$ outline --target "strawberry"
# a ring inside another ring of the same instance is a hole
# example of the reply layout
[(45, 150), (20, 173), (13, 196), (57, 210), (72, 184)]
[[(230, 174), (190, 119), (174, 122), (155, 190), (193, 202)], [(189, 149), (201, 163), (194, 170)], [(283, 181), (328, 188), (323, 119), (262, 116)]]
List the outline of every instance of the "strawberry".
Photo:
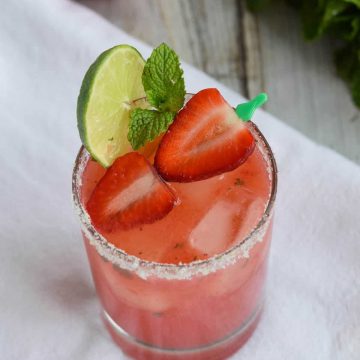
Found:
[(155, 170), (145, 157), (136, 152), (131, 152), (117, 159), (107, 171), (95, 188), (87, 204), (87, 210), (94, 225), (100, 230), (111, 232), (119, 230), (126, 230), (139, 225), (154, 222), (162, 218), (172, 210), (177, 199), (176, 195), (173, 191), (158, 175)]
[(246, 161), (254, 149), (255, 143), (253, 136), (244, 122), (239, 119), (231, 106), (226, 102), (217, 89), (210, 88), (202, 90), (192, 97), (181, 111), (180, 111), (164, 136), (157, 151), (154, 164), (160, 175), (167, 181), (184, 182), (202, 180), (234, 169)]

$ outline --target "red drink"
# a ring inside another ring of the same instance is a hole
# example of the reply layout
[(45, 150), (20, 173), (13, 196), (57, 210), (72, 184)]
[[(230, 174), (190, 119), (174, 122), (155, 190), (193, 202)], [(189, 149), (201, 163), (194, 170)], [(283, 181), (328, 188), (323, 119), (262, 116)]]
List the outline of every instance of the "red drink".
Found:
[(243, 165), (232, 171), (201, 181), (189, 183), (170, 183), (182, 201), (166, 216), (157, 222), (116, 233), (98, 233), (91, 224), (84, 208), (94, 188), (105, 172), (101, 166), (90, 160), (86, 150), (81, 150), (76, 164), (73, 181), (75, 202), (80, 214), (86, 247), (96, 288), (104, 310), (105, 322), (113, 338), (127, 354), (137, 359), (223, 359), (236, 351), (254, 331), (262, 309), (267, 258), (271, 235), (272, 209), (276, 188), (276, 172), (271, 150), (261, 134), (253, 124), (248, 124), (257, 142), (254, 152)]

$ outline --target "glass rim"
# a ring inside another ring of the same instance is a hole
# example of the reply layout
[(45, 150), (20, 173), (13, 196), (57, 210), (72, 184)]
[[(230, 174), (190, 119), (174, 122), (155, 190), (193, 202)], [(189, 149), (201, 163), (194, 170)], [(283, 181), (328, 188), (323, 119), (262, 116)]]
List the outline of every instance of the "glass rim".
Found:
[(261, 241), (267, 230), (273, 213), (273, 209), (277, 191), (277, 165), (272, 151), (269, 144), (262, 133), (254, 123), (249, 120), (248, 125), (251, 131), (255, 136), (256, 144), (259, 148), (267, 164), (269, 175), (271, 179), (271, 189), (267, 204), (261, 218), (252, 230), (240, 241), (224, 252), (215, 255), (207, 259), (199, 260), (188, 263), (183, 263), (175, 264), (155, 262), (141, 259), (134, 255), (129, 254), (107, 241), (106, 238), (95, 229), (85, 208), (81, 201), (82, 174), (89, 159), (91, 158), (84, 146), (80, 147), (74, 166), (72, 178), (72, 193), (75, 210), (80, 219), (81, 228), (91, 244), (94, 245), (98, 253), (107, 260), (118, 266), (122, 269), (134, 272), (140, 277), (144, 279), (154, 276), (154, 277), (168, 279), (189, 279), (196, 275), (206, 275), (216, 271), (236, 262), (240, 258), (248, 258), (250, 249), (257, 243)]

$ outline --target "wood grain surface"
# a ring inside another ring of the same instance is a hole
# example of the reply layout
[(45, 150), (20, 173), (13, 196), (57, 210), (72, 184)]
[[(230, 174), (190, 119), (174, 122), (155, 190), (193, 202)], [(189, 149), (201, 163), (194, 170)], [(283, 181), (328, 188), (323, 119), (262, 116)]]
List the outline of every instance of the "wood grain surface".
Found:
[(292, 9), (279, 3), (256, 15), (248, 12), (243, 1), (233, 0), (79, 0), (77, 1), (91, 8), (120, 28), (154, 46), (164, 41), (174, 48), (183, 60), (194, 65), (243, 95), (250, 97), (263, 90), (269, 94), (270, 100), (266, 107), (268, 111), (314, 140), (331, 148), (360, 164), (360, 112), (352, 103), (346, 87), (336, 75), (332, 55), (335, 44), (329, 39), (313, 43), (305, 43), (302, 37), (298, 16)]

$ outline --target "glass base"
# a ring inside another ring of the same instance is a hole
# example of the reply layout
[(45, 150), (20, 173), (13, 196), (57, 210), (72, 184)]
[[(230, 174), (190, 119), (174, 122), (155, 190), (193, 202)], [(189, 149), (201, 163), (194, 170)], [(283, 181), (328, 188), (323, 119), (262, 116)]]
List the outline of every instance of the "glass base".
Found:
[(106, 327), (110, 333), (113, 339), (120, 347), (124, 353), (132, 359), (141, 360), (221, 360), (227, 358), (241, 348), (250, 337), (256, 328), (261, 316), (263, 307), (263, 302), (261, 302), (254, 311), (242, 325), (232, 333), (225, 337), (213, 343), (189, 349), (183, 349), (161, 348), (144, 342), (136, 338), (129, 334), (113, 320), (105, 310), (103, 312), (103, 319)]

